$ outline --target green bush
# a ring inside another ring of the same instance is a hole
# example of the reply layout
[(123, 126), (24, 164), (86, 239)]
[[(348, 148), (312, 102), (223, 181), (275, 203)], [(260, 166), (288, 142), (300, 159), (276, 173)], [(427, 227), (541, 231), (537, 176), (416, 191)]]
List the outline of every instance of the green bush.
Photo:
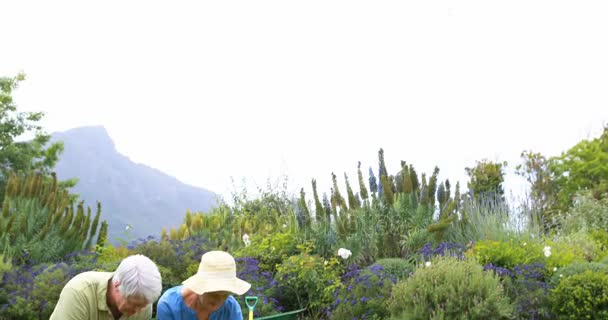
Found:
[(278, 232), (266, 237), (253, 235), (251, 238), (251, 244), (238, 250), (235, 254), (235, 257), (253, 257), (260, 261), (260, 267), (264, 270), (272, 272), (276, 271), (276, 266), (288, 257), (296, 253), (296, 238), (293, 232), (285, 231), (287, 232)]
[(98, 255), (97, 260), (96, 270), (113, 272), (118, 266), (123, 259), (127, 257), (131, 254), (126, 247), (115, 247), (109, 243), (106, 247), (101, 248), (97, 248)]
[(608, 256), (605, 257), (601, 260), (600, 261), (601, 265), (602, 264), (608, 265)]
[(383, 267), (384, 272), (394, 277), (398, 280), (406, 278), (415, 270), (415, 266), (409, 261), (404, 259), (398, 258), (386, 258), (382, 259), (379, 259), (371, 266), (378, 265)]
[(393, 289), (389, 305), (390, 314), (397, 319), (510, 319), (514, 312), (514, 307), (506, 296), (499, 279), (494, 273), (484, 272), (482, 266), (471, 260), (462, 261), (451, 257), (435, 259), (430, 266), (418, 268), (411, 277), (400, 281)]
[(575, 263), (559, 269), (553, 274), (548, 283), (550, 287), (555, 287), (565, 278), (582, 273), (589, 270), (595, 272), (604, 273), (608, 274), (608, 265), (600, 263), (594, 262), (582, 262), (578, 263)]
[(274, 277), (278, 285), (272, 295), (278, 299), (280, 304), (288, 310), (293, 310), (301, 308), (307, 308), (313, 312), (317, 312), (324, 308), (329, 306), (333, 300), (333, 293), (341, 284), (340, 278), (341, 270), (341, 262), (334, 258), (327, 261), (321, 257), (304, 252), (298, 255), (292, 256), (281, 263), (277, 268), (277, 272)]
[(551, 247), (551, 256), (546, 259), (546, 265), (548, 269), (558, 268), (569, 265), (576, 262), (594, 261), (598, 258), (601, 251), (599, 243), (592, 238), (588, 233), (581, 231), (554, 239), (546, 240), (545, 245)]
[(576, 194), (572, 207), (563, 219), (563, 232), (568, 233), (583, 230), (604, 230), (608, 229), (608, 197), (599, 200), (594, 198), (590, 191), (584, 191)]
[(34, 279), (34, 283), (30, 298), (28, 300), (36, 303), (39, 307), (38, 309), (42, 319), (48, 319), (53, 311), (60, 295), (61, 291), (72, 275), (70, 272), (72, 270), (67, 264), (61, 263), (48, 268)]
[(608, 274), (601, 272), (595, 272), (588, 270), (583, 272), (569, 277), (563, 278), (559, 284), (550, 294), (550, 299), (553, 312), (557, 319), (608, 319)]
[(511, 270), (520, 265), (527, 265), (544, 262), (543, 247), (539, 242), (521, 242), (512, 240), (508, 242), (490, 240), (478, 241), (471, 250), (467, 252), (467, 256), (473, 256), (482, 265), (486, 265), (491, 264)]
[[(481, 265), (493, 264), (495, 266), (506, 268), (512, 270), (517, 266), (524, 265), (530, 265), (540, 263), (544, 264), (546, 268), (545, 275), (551, 275), (555, 269), (569, 265), (573, 263), (591, 261), (596, 259), (600, 251), (598, 243), (585, 233), (581, 232), (577, 232), (568, 236), (555, 239), (546, 239), (542, 242), (538, 241), (517, 241), (513, 240), (506, 242), (489, 240), (477, 242), (472, 249), (467, 252), (467, 256), (474, 256)], [(548, 256), (545, 255), (545, 248), (549, 249)]]
[(594, 230), (590, 232), (589, 233), (590, 237), (596, 241), (599, 245), (601, 250), (605, 250), (604, 251), (608, 250), (608, 231), (600, 229), (596, 230)]
[(40, 319), (31, 302), (21, 297), (17, 297), (9, 304), (5, 307), (0, 314), (5, 319), (33, 320), (37, 320)]

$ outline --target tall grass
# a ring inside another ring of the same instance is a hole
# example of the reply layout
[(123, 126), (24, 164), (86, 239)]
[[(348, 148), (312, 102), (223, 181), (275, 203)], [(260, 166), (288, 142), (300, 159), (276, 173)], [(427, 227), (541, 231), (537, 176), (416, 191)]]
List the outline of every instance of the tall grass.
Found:
[(447, 241), (461, 243), (467, 243), (471, 241), (488, 240), (507, 241), (514, 238), (523, 239), (538, 238), (542, 235), (542, 231), (538, 213), (532, 211), (525, 201), (518, 204), (510, 206), (506, 201), (497, 198), (478, 200), (466, 199), (462, 202), (462, 206), (459, 214), (459, 218), (447, 231), (444, 239)]

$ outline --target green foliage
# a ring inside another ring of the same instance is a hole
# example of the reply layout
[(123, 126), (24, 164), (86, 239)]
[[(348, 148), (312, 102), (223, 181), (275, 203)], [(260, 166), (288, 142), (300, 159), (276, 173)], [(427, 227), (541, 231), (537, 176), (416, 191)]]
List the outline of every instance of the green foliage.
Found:
[(415, 270), (416, 266), (412, 264), (412, 262), (408, 260), (400, 258), (384, 258), (376, 261), (371, 267), (375, 266), (382, 266), (384, 272), (394, 277), (398, 280), (406, 278)]
[(557, 198), (559, 208), (563, 213), (572, 204), (576, 193), (580, 190), (593, 190), (595, 198), (603, 198), (602, 193), (606, 193), (608, 189), (608, 126), (605, 126), (603, 132), (600, 137), (592, 140), (583, 140), (559, 156), (550, 159), (549, 168), (553, 174), (557, 191), (558, 189)]
[(261, 193), (260, 197), (252, 200), (248, 199), (247, 191), (245, 189), (239, 194), (233, 194), (234, 205), (222, 204), (213, 208), (207, 213), (200, 212), (192, 214), (188, 224), (187, 214), (184, 223), (177, 230), (171, 229), (169, 237), (172, 240), (186, 239), (193, 236), (204, 238), (208, 240), (213, 248), (226, 251), (236, 249), (244, 245), (243, 237), (246, 233), (250, 237), (254, 235), (261, 237), (271, 234), (280, 230), (295, 232), (298, 228), (295, 207), (286, 193), (270, 189)]
[(277, 268), (277, 272), (274, 278), (279, 284), (276, 293), (272, 295), (278, 298), (280, 304), (290, 310), (294, 310), (302, 308), (306, 308), (313, 312), (319, 312), (333, 301), (333, 292), (341, 285), (340, 276), (342, 267), (339, 261), (335, 257), (328, 261), (318, 256), (304, 252), (290, 257), (282, 262)]
[(43, 272), (35, 277), (32, 293), (30, 299), (37, 304), (40, 304), (41, 308), (39, 310), (40, 318), (44, 319), (48, 319), (52, 313), (59, 298), (61, 291), (69, 279), (70, 275), (65, 271), (70, 268), (64, 262), (48, 268)]
[(536, 263), (542, 263), (546, 260), (543, 254), (543, 247), (541, 243), (534, 241), (514, 241), (516, 240), (506, 241), (484, 240), (475, 243), (473, 247), (467, 252), (467, 256), (472, 256), (482, 265), (487, 265), (491, 263), (496, 266), (512, 270), (517, 266), (522, 265), (528, 265)]
[[(18, 112), (12, 96), (13, 90), (17, 89), (19, 83), (25, 79), (25, 75), (21, 73), (12, 78), (0, 77), (0, 199), (4, 198), (5, 187), (11, 172), (39, 172), (47, 175), (55, 165), (60, 154), (63, 150), (63, 145), (60, 141), (47, 146), (50, 140), (50, 136), (44, 132), (39, 124), (44, 114), (40, 112)], [(29, 141), (15, 141), (25, 134), (33, 134), (34, 138)]]
[(3, 206), (3, 218), (0, 222), (0, 248), (4, 248), (22, 263), (32, 260), (38, 262), (46, 262), (55, 261), (66, 254), (76, 251), (90, 248), (90, 241), (96, 230), (91, 229), (90, 213), (87, 219), (84, 214), (84, 206), (82, 200), (78, 205), (77, 214), (73, 215), (74, 209), (68, 192), (59, 188), (54, 174), (49, 177), (38, 174), (18, 175), (12, 174), (8, 181)]
[(462, 243), (467, 243), (470, 241), (492, 240), (507, 241), (514, 238), (521, 239), (539, 238), (542, 234), (537, 217), (533, 212), (523, 210), (518, 214), (512, 212), (507, 204), (499, 199), (492, 201), (488, 200), (481, 202), (468, 198), (460, 202), (460, 219), (454, 221), (445, 233), (443, 241)]
[(486, 198), (493, 199), (497, 198), (504, 201), (504, 191), (503, 187), (504, 177), (504, 169), (507, 165), (507, 162), (494, 162), (484, 159), (481, 161), (477, 161), (475, 166), (471, 168), (467, 167), (465, 170), (469, 178), (467, 186), (469, 189), (469, 195), (474, 199), (480, 201), (485, 201)]
[(32, 302), (21, 297), (16, 297), (15, 302), (7, 306), (7, 308), (1, 313), (8, 319), (31, 320), (36, 320), (40, 319), (36, 311), (35, 310)]
[(601, 251), (598, 243), (585, 232), (577, 232), (577, 233), (553, 239), (547, 239), (545, 242), (545, 246), (551, 247), (551, 253), (550, 257), (546, 258), (546, 267), (550, 270), (568, 265), (577, 262), (593, 261), (597, 259)]
[(579, 274), (584, 272), (588, 270), (595, 272), (608, 274), (608, 265), (596, 262), (577, 262), (560, 268), (553, 274), (548, 283), (552, 287), (556, 287), (562, 280), (571, 276)]
[(598, 230), (593, 230), (589, 232), (589, 236), (599, 244), (601, 250), (606, 251), (608, 251), (608, 231), (604, 229), (596, 229)]
[(301, 213), (303, 222), (303, 226), (301, 227), (309, 228), (312, 222), (312, 217), (308, 209), (306, 202), (304, 188), (301, 188), (300, 194), (300, 198), (298, 203)]
[(492, 273), (484, 272), (482, 267), (474, 261), (470, 260), (463, 261), (453, 258), (441, 258), (433, 261), (429, 267), (419, 267), (412, 276), (397, 283), (392, 292), (392, 296), (389, 302), (389, 309), (394, 319), (510, 319), (514, 311), (513, 307), (505, 293), (498, 277)]
[[(512, 270), (517, 266), (540, 263), (545, 266), (545, 275), (551, 275), (556, 268), (560, 268), (576, 262), (580, 262), (591, 261), (597, 258), (599, 247), (597, 243), (587, 235), (583, 233), (579, 233), (566, 237), (562, 237), (554, 239), (534, 240), (535, 239), (502, 241), (488, 240), (476, 242), (472, 248), (467, 252), (467, 256), (474, 257), (482, 265), (487, 265), (491, 263), (495, 266)], [(548, 250), (548, 256), (545, 254)]]
[(316, 181), (315, 179), (312, 179), (312, 184), (313, 194), (315, 205), (315, 213), (316, 221), (319, 222), (323, 219), (325, 218), (325, 214), (323, 206), (319, 198), (317, 190)]
[(368, 193), (363, 177), (361, 169), (361, 163), (359, 160), (358, 165), (358, 171), (357, 169), (358, 175), (358, 179), (360, 191), (361, 199), (362, 197), (363, 201), (367, 201), (368, 199)]
[(608, 274), (604, 272), (595, 272), (587, 270), (582, 273), (576, 274), (561, 280), (559, 284), (550, 294), (550, 299), (553, 311), (557, 319), (608, 319)]
[(531, 211), (539, 215), (541, 224), (546, 233), (554, 227), (554, 221), (557, 211), (555, 213), (557, 197), (556, 186), (549, 165), (549, 160), (539, 153), (535, 153), (531, 151), (525, 151), (520, 154), (524, 164), (516, 165), (516, 173), (525, 178), (530, 185)]
[(0, 279), (2, 279), (5, 272), (10, 271), (12, 268), (11, 258), (5, 256), (4, 254), (0, 254)]
[(337, 182), (337, 177), (332, 171), (331, 175), (332, 177), (333, 189), (332, 198), (335, 205), (339, 207), (341, 211), (341, 213), (346, 213), (348, 209), (348, 207), (345, 200), (342, 196), (339, 190), (339, 188)]
[(360, 206), (360, 202), (359, 198), (355, 195), (350, 185), (347, 174), (345, 172), (344, 175), (347, 191), (348, 205), (351, 210), (351, 214), (353, 209), (358, 209)]
[(115, 270), (123, 259), (127, 257), (131, 254), (126, 247), (115, 247), (110, 244), (105, 247), (96, 249), (98, 253), (97, 260), (97, 269), (105, 271), (111, 271)]
[(132, 249), (133, 254), (141, 254), (147, 256), (157, 264), (166, 268), (174, 277), (173, 279), (167, 278), (163, 278), (163, 284), (175, 284), (179, 283), (193, 274), (187, 268), (193, 264), (199, 264), (202, 255), (206, 252), (214, 249), (212, 243), (200, 237), (193, 237), (188, 239), (180, 240), (157, 241), (151, 240), (139, 244)]
[(243, 247), (234, 253), (234, 257), (253, 257), (260, 261), (260, 267), (264, 270), (274, 273), (278, 264), (297, 252), (297, 240), (295, 234), (286, 230), (285, 232), (278, 232), (268, 236), (254, 235), (251, 239), (251, 245)]
[(585, 231), (594, 230), (608, 230), (608, 198), (597, 199), (593, 197), (592, 191), (585, 191), (575, 194), (572, 206), (562, 218), (561, 229), (566, 233), (575, 232), (581, 230)]
[(102, 221), (102, 222), (98, 236), (96, 246), (100, 247), (104, 247), (107, 242), (107, 235), (108, 225), (106, 221)]

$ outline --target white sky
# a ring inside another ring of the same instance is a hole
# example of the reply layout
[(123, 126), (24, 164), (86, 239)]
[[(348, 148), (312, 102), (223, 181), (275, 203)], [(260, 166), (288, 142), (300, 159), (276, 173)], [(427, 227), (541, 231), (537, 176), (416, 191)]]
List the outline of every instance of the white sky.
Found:
[[(554, 156), (584, 138), (597, 135), (608, 116), (608, 1), (599, 1), (315, 1), (101, 1), (4, 1), (0, 2), (0, 75), (11, 76), (22, 70), (28, 77), (16, 94), (19, 109), (45, 111), (44, 125), (50, 133), (84, 125), (105, 125), (120, 152), (135, 161), (158, 168), (187, 183), (229, 195), (231, 176), (265, 185), (266, 179), (288, 174), (294, 192), (304, 185), (311, 200), (310, 179), (317, 178), (321, 191), (329, 191), (332, 170), (342, 179), (345, 170), (355, 186), (357, 160), (377, 171), (377, 150), (384, 147), (389, 172), (395, 173), (402, 159), (414, 164), (418, 172), (431, 173), (435, 164), (441, 168), (440, 178), (466, 182), (464, 168), (483, 158), (509, 161), (509, 173), (516, 167), (521, 150), (530, 149)], [(519, 180), (509, 174), (507, 186), (517, 192), (522, 188)]]

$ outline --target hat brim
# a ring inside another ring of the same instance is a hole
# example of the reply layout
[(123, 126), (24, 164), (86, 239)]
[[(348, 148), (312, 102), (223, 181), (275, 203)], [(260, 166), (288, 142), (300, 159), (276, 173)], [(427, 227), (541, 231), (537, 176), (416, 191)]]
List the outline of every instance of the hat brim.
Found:
[(196, 293), (197, 295), (201, 295), (208, 292), (227, 291), (233, 293), (237, 295), (243, 295), (251, 288), (251, 284), (247, 282), (237, 278), (227, 279), (206, 279), (199, 275), (196, 274), (182, 282), (184, 286)]

